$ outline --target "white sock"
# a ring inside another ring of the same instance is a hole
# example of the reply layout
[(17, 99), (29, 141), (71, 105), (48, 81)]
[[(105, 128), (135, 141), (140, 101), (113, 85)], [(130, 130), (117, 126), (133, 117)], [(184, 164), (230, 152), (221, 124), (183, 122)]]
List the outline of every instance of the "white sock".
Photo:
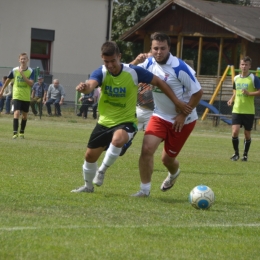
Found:
[(177, 176), (179, 171), (180, 171), (179, 167), (176, 172), (177, 173), (172, 174), (169, 172), (168, 172), (170, 176), (171, 179), (173, 179)]
[(143, 190), (144, 194), (149, 195), (151, 188), (151, 182), (144, 184), (142, 182), (140, 186), (141, 190), (142, 192)]
[(89, 163), (85, 161), (84, 160), (83, 169), (83, 177), (85, 181), (85, 186), (86, 184), (87, 188), (91, 189), (93, 188), (93, 184), (92, 183), (96, 173), (97, 169), (97, 165), (96, 161), (95, 163)]
[(119, 156), (120, 152), (121, 152), (122, 148), (120, 148), (116, 147), (112, 144), (111, 143), (106, 153), (101, 166), (100, 165), (99, 171), (102, 171), (104, 174), (108, 168), (109, 167), (114, 163)]

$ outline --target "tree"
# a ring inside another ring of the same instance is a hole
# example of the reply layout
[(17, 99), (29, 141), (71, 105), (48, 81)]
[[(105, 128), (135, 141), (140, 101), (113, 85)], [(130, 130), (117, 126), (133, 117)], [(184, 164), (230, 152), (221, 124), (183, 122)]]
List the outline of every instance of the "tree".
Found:
[(118, 0), (114, 2), (113, 14), (112, 25), (112, 40), (116, 41), (119, 47), (122, 54), (122, 61), (126, 62), (130, 62), (136, 56), (143, 51), (143, 44), (124, 42), (119, 40), (120, 36), (126, 31), (132, 27), (143, 18), (165, 1), (165, 0)]

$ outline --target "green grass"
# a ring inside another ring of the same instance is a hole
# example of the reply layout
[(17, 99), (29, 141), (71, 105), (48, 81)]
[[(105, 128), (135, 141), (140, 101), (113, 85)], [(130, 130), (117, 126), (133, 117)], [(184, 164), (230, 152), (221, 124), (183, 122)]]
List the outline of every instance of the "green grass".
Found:
[[(252, 142), (248, 162), (232, 162), (228, 159), (233, 153), (231, 141), (230, 127), (222, 123), (216, 128), (212, 126), (211, 121), (198, 121), (196, 128), (188, 140), (179, 157), (182, 172), (174, 188), (166, 193), (160, 192), (160, 185), (166, 176), (166, 172), (160, 160), (162, 147), (156, 152), (151, 194), (149, 198), (135, 198), (128, 196), (139, 190), (140, 180), (138, 170), (138, 163), (143, 133), (137, 134), (132, 145), (123, 157), (119, 157), (115, 164), (109, 169), (103, 186), (95, 189), (93, 194), (78, 194), (69, 192), (84, 183), (81, 170), (87, 142), (96, 121), (90, 119), (84, 120), (73, 115), (73, 112), (67, 111), (62, 118), (50, 118), (43, 116), (41, 120), (30, 116), (28, 121), (24, 140), (12, 140), (12, 116), (0, 115), (0, 259), (114, 259), (140, 259), (144, 260), (175, 259), (260, 259), (260, 219), (259, 198), (260, 176), (259, 166), (260, 130), (252, 131)], [(188, 201), (188, 196), (191, 189), (198, 184), (208, 185), (215, 192), (216, 202), (209, 210), (203, 211), (192, 208)], [(242, 151), (242, 131), (240, 147)]]

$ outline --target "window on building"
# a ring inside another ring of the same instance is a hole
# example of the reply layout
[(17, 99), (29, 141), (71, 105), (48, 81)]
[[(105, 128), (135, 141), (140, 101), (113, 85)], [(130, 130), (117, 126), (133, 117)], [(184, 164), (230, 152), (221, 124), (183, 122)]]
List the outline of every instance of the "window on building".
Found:
[(45, 74), (49, 74), (50, 72), (50, 68), (51, 50), (52, 42), (54, 41), (55, 35), (55, 31), (53, 30), (49, 30), (32, 28), (31, 31), (31, 41), (30, 62), (30, 66), (33, 68), (39, 67), (41, 72)]
[(37, 40), (33, 40), (32, 38), (31, 43), (30, 62), (30, 66), (34, 68), (39, 67), (41, 72), (49, 73), (50, 71), (50, 67), (51, 47), (51, 42), (47, 41)]

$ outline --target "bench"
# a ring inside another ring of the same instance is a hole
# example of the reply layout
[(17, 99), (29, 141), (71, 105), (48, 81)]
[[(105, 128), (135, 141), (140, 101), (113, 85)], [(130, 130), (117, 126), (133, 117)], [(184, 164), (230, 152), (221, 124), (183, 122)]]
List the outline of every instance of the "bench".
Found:
[[(219, 114), (209, 113), (207, 115), (212, 118), (212, 123), (214, 127), (215, 125), (215, 127), (219, 125), (220, 119), (223, 118), (231, 120), (232, 119), (232, 115)], [(255, 116), (254, 118), (253, 129), (256, 130), (257, 128), (257, 122), (260, 118), (260, 116)]]

